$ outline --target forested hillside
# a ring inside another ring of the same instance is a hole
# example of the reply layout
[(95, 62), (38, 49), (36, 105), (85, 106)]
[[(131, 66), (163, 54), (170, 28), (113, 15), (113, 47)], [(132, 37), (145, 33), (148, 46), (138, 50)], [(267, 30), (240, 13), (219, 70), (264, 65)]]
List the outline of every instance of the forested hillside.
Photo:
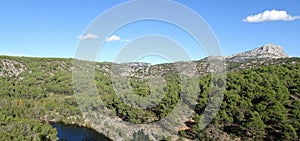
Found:
[[(196, 61), (198, 72), (201, 76), (197, 81), (199, 88), (198, 104), (195, 109), (195, 113), (186, 124), (186, 128), (178, 131), (177, 135), (181, 138), (185, 138), (197, 140), (300, 140), (300, 58), (286, 58), (285, 59), (251, 60), (244, 62), (227, 62), (228, 71), (226, 81), (226, 91), (221, 108), (217, 115), (210, 125), (204, 130), (198, 130), (198, 123), (208, 99), (210, 92), (211, 77), (206, 73), (202, 73), (203, 68), (209, 64), (204, 60)], [(76, 124), (84, 126), (91, 127), (90, 123), (84, 119), (73, 93), (72, 72), (73, 59), (40, 58), (14, 57), (0, 56), (0, 140), (57, 140), (56, 131), (48, 122), (62, 122), (68, 124)], [(163, 89), (159, 87), (156, 88), (157, 92), (165, 94), (160, 103), (156, 106), (149, 109), (143, 110), (135, 108), (122, 102), (115, 93), (112, 85), (110, 73), (112, 63), (96, 63), (95, 71), (96, 69), (95, 79), (99, 94), (107, 107), (123, 120), (133, 123), (145, 123), (159, 120), (164, 117), (172, 110), (179, 100), (180, 88), (182, 87), (178, 75), (171, 64), (164, 64), (152, 66), (130, 66), (130, 73), (140, 77), (131, 77), (130, 85), (133, 89), (134, 94), (141, 96), (147, 96), (150, 92), (150, 88), (146, 85), (153, 74), (161, 74), (167, 81), (167, 88)], [(100, 109), (99, 105), (92, 102), (85, 102), (95, 109)], [(146, 76), (139, 74), (144, 72), (148, 72)], [(172, 137), (165, 137), (167, 141)]]

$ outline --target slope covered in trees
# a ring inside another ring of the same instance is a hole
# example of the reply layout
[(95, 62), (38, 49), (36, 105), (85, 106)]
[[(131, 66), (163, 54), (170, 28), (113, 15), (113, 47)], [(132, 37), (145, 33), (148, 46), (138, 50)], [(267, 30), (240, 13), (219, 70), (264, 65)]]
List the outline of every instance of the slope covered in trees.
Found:
[[(239, 139), (246, 140), (297, 140), (300, 136), (300, 62), (299, 58), (289, 58), (291, 59), (261, 60), (252, 60), (242, 63), (232, 63), (228, 62), (228, 67), (229, 71), (226, 79), (226, 91), (221, 108), (212, 122), (205, 130), (199, 130), (197, 123), (201, 117), (210, 92), (210, 84), (211, 80), (210, 76), (204, 75), (196, 80), (199, 88), (198, 99), (198, 103), (195, 109), (195, 113), (191, 118), (192, 120), (186, 122), (187, 128), (176, 133), (181, 137), (199, 140)], [(90, 123), (84, 120), (83, 115), (79, 108), (73, 92), (72, 75), (72, 59), (37, 58), (15, 57), (11, 57), (1, 56), (0, 62), (0, 140), (56, 140), (56, 131), (50, 126), (49, 122), (61, 122), (69, 124), (77, 124), (90, 127)], [(179, 82), (180, 78), (175, 71), (166, 71), (172, 64), (164, 64), (153, 67), (158, 69), (155, 73), (164, 72), (169, 72), (162, 75), (166, 80), (166, 88), (159, 87), (151, 88), (147, 85), (150, 80), (148, 77), (144, 78), (131, 78), (129, 84), (133, 89), (133, 94), (143, 97), (147, 96), (153, 90), (158, 93), (164, 94), (162, 100), (154, 107), (148, 109), (142, 110), (126, 104), (119, 99), (114, 90), (111, 80), (111, 76), (108, 74), (111, 64), (107, 63), (96, 63), (96, 68), (95, 81), (101, 97), (107, 107), (123, 120), (132, 123), (145, 123), (157, 121), (169, 114), (178, 102), (182, 86)], [(89, 110), (102, 109), (92, 98), (84, 103), (89, 107), (93, 107)], [(185, 93), (194, 92), (186, 87), (183, 92)], [(120, 90), (127, 88), (120, 85)], [(196, 64), (204, 63), (200, 61)], [(166, 137), (166, 140), (171, 138)]]
[[(300, 136), (300, 103), (299, 99), (300, 95), (300, 65), (285, 65), (263, 66), (252, 69), (246, 69), (235, 72), (229, 72), (227, 75), (227, 80), (225, 97), (220, 110), (210, 126), (205, 131), (197, 131), (197, 120), (201, 116), (201, 112), (196, 111), (197, 113), (194, 118), (196, 122), (195, 124), (190, 126), (191, 128), (181, 133), (186, 136), (192, 138), (197, 138), (201, 139), (208, 138), (216, 140), (229, 135), (232, 139), (237, 138), (244, 140), (297, 140)], [(203, 92), (205, 93), (208, 83), (204, 81), (199, 81)], [(208, 95), (201, 92), (201, 95)], [(199, 105), (200, 110), (203, 105)]]

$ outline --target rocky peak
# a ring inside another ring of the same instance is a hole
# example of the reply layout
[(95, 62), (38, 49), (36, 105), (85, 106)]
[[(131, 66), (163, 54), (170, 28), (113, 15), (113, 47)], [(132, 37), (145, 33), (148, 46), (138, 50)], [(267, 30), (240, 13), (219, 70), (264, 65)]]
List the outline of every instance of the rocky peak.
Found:
[(129, 63), (124, 63), (127, 65), (134, 67), (147, 67), (152, 65), (150, 63), (140, 62), (131, 62)]
[(281, 46), (277, 46), (272, 44), (269, 44), (265, 45), (257, 49), (256, 48), (257, 53), (262, 54), (272, 54), (275, 56), (273, 57), (285, 58), (283, 57), (288, 57), (284, 52)]
[(277, 46), (273, 44), (268, 44), (258, 48), (242, 53), (234, 55), (227, 57), (227, 60), (231, 61), (238, 62), (244, 61), (250, 59), (264, 59), (262, 58), (269, 59), (283, 58), (287, 58), (289, 57), (284, 51), (281, 46)]

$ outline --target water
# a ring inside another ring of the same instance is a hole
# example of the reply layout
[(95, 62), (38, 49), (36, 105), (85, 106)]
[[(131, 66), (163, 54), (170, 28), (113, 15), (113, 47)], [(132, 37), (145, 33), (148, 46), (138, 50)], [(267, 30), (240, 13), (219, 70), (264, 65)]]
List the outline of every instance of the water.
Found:
[(57, 129), (58, 134), (59, 135), (57, 135), (59, 139), (58, 141), (110, 141), (110, 139), (103, 135), (92, 129), (87, 128), (78, 126), (76, 125), (67, 125), (59, 123), (53, 123), (52, 126)]

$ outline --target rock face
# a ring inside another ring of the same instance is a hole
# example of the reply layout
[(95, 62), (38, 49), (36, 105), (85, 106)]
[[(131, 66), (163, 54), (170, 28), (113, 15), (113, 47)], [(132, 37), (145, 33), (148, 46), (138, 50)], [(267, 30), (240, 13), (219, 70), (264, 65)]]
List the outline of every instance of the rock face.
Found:
[(6, 59), (0, 59), (0, 77), (3, 76), (9, 76), (9, 77), (13, 76), (17, 76), (21, 73), (25, 71), (26, 69), (25, 65), (21, 63), (14, 60)]
[(152, 65), (150, 63), (138, 62), (132, 62), (128, 63), (123, 63), (132, 67), (147, 67)]
[(270, 59), (283, 58), (287, 58), (289, 57), (283, 50), (281, 46), (277, 46), (272, 44), (268, 44), (259, 48), (242, 53), (234, 55), (225, 58), (229, 61), (238, 62), (240, 62), (251, 59)]

